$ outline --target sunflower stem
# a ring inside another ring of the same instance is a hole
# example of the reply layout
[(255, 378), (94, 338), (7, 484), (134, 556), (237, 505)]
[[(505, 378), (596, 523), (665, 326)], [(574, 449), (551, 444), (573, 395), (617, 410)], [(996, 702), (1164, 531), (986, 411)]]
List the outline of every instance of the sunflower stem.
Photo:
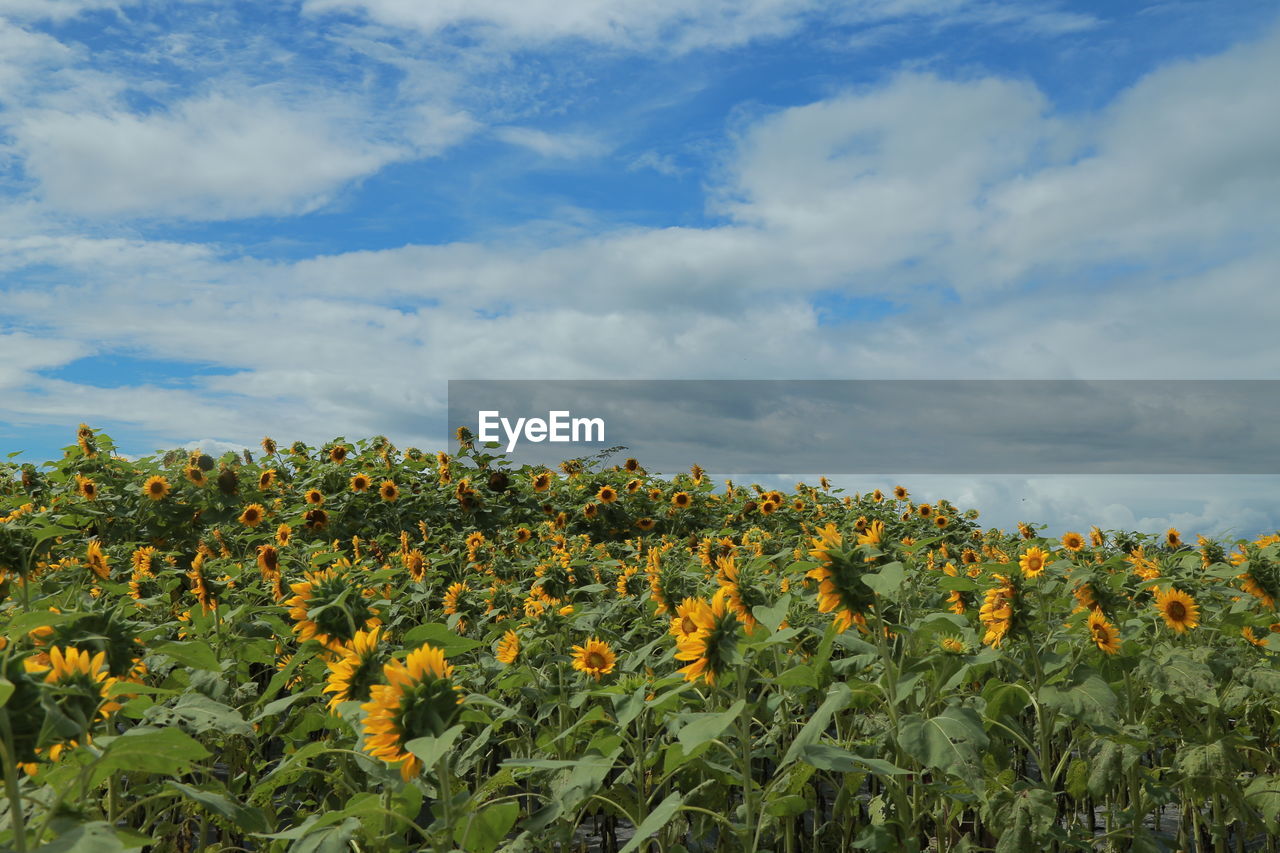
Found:
[(452, 806), (452, 793), (446, 756), (441, 756), (437, 761), (435, 767), (438, 791), (442, 804), (444, 828), (444, 841), (437, 849), (443, 852), (452, 848), (453, 815)]
[(3, 768), (6, 793), (9, 800), (10, 825), (12, 828), (16, 853), (26, 853), (26, 835), (24, 809), (19, 792), (16, 755), (12, 752), (10, 746), (13, 742), (11, 727), (7, 709), (0, 707), (0, 756), (3, 760)]
[(743, 779), (743, 795), (744, 825), (742, 839), (742, 850), (746, 853), (754, 853), (758, 836), (752, 791), (752, 748), (750, 727), (752, 718), (751, 705), (747, 700), (747, 683), (751, 665), (744, 660), (739, 668), (737, 690), (738, 698), (743, 704), (738, 718), (737, 725), (740, 744), (741, 764)]

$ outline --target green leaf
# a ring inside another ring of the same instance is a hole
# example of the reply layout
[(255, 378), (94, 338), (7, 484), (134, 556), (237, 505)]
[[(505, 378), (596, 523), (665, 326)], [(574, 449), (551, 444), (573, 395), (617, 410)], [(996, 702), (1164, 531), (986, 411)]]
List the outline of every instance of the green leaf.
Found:
[(463, 637), (443, 623), (426, 623), (410, 629), (404, 634), (403, 645), (407, 648), (413, 649), (423, 644), (428, 644), (440, 648), (447, 658), (459, 655), (483, 645), (480, 641)]
[(1090, 674), (1068, 686), (1046, 685), (1039, 690), (1039, 700), (1046, 706), (1075, 719), (1095, 723), (1106, 723), (1114, 720), (1118, 703), (1118, 698), (1107, 682), (1096, 674)]
[(778, 767), (783, 767), (799, 757), (801, 750), (808, 745), (817, 743), (830, 724), (834, 715), (849, 705), (852, 699), (852, 692), (846, 683), (840, 682), (831, 684), (825, 699), (796, 736)]
[(433, 769), (440, 758), (443, 757), (465, 728), (460, 725), (455, 725), (437, 737), (429, 736), (412, 739), (405, 744), (405, 749), (423, 762), (425, 767)]
[(514, 801), (486, 806), (473, 816), (460, 821), (454, 830), (454, 839), (461, 848), (469, 853), (492, 853), (510, 831), (519, 814), (519, 807)]
[(900, 746), (910, 755), (928, 767), (949, 772), (971, 781), (975, 779), (980, 765), (979, 750), (987, 748), (989, 741), (976, 711), (970, 707), (951, 705), (941, 714), (927, 720), (914, 713), (901, 718), (897, 738)]
[(222, 667), (215, 654), (207, 644), (199, 642), (168, 642), (155, 647), (152, 651), (170, 658), (176, 662), (191, 668), (212, 671), (220, 671)]
[(752, 615), (771, 632), (776, 632), (781, 624), (786, 618), (791, 600), (790, 594), (785, 594), (772, 607), (757, 605), (752, 608)]
[(15, 689), (13, 683), (6, 678), (0, 675), (0, 707), (5, 706)]
[(903, 775), (911, 772), (882, 759), (862, 757), (840, 747), (830, 744), (813, 743), (806, 745), (799, 750), (798, 756), (801, 761), (819, 769), (842, 773), (870, 772), (880, 775)]
[(88, 614), (73, 612), (63, 613), (41, 612), (33, 612), (19, 615), (13, 618), (9, 623), (7, 630), (7, 635), (10, 639), (19, 640), (31, 631), (44, 626), (55, 626), (70, 623), (82, 618)]
[(678, 739), (684, 750), (688, 752), (703, 743), (716, 738), (735, 722), (745, 705), (744, 700), (738, 700), (727, 710), (720, 713), (709, 713), (686, 715), (692, 720), (682, 727), (678, 734)]
[(677, 791), (670, 794), (640, 823), (632, 837), (619, 853), (629, 853), (638, 849), (644, 842), (662, 829), (679, 810), (683, 802), (682, 794)]
[(115, 770), (173, 775), (188, 773), (192, 762), (208, 758), (211, 754), (204, 746), (177, 728), (137, 727), (109, 740), (103, 738), (98, 741), (106, 744), (94, 770), (93, 780), (95, 784), (103, 780)]
[(337, 826), (327, 827), (315, 832), (308, 833), (290, 846), (289, 853), (348, 853), (350, 843), (360, 828), (360, 822), (355, 818), (347, 817)]
[(229, 821), (234, 827), (251, 832), (264, 832), (269, 828), (265, 816), (260, 809), (239, 803), (226, 794), (216, 791), (204, 790), (170, 780), (165, 784), (211, 812)]
[(764, 805), (764, 813), (773, 817), (792, 817), (802, 814), (809, 809), (807, 801), (802, 795), (789, 794), (772, 799)]
[(54, 840), (37, 848), (34, 853), (118, 853), (131, 849), (137, 849), (138, 845), (134, 843), (128, 844), (116, 835), (111, 826), (105, 822), (92, 822), (79, 825), (64, 833)]
[(866, 574), (861, 577), (861, 581), (882, 597), (890, 601), (898, 601), (906, 575), (905, 568), (902, 563), (895, 561), (884, 566), (879, 572)]
[(812, 688), (817, 688), (817, 675), (809, 665), (800, 664), (785, 670), (776, 677), (775, 681), (780, 687), (789, 688), (803, 687)]

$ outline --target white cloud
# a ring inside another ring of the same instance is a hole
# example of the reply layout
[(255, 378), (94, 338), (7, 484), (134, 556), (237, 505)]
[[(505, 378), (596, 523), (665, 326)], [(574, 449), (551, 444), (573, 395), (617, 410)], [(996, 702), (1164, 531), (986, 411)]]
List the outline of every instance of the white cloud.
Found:
[(607, 150), (605, 143), (598, 138), (587, 134), (565, 133), (552, 133), (529, 127), (508, 126), (495, 128), (494, 133), (497, 138), (511, 145), (527, 149), (542, 157), (552, 159), (577, 159), (598, 156)]
[(139, 0), (0, 0), (0, 17), (8, 17), (12, 19), (62, 22), (87, 12), (105, 10), (120, 11), (122, 7), (134, 4)]
[(165, 215), (199, 219), (302, 213), (326, 203), (340, 187), (406, 155), (405, 149), (395, 144), (369, 141), (345, 130), (342, 122), (354, 109), (340, 102), (311, 105), (306, 109), (280, 104), (262, 95), (237, 98), (213, 95), (182, 103), (169, 112), (145, 115), (120, 112), (71, 114), (54, 111), (30, 111), (12, 131), (28, 172), (39, 181), (41, 198), (62, 210), (85, 215)]

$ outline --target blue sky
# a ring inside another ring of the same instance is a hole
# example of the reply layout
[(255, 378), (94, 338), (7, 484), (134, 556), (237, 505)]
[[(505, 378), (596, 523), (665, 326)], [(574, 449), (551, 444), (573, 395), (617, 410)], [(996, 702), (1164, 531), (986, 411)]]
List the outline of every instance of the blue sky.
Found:
[[(0, 0), (0, 447), (37, 460), (56, 455), (82, 420), (108, 429), (131, 454), (179, 444), (254, 445), (264, 433), (286, 440), (386, 434), (402, 444), (440, 441), (446, 378), (1275, 378), (1280, 168), (1280, 15), (1273, 4), (1250, 2), (1089, 3), (982, 0), (523, 0), (309, 0), (269, 3), (132, 0)], [(1026, 481), (972, 492), (1011, 512), (1031, 494), (1038, 512), (1064, 518), (1091, 508), (1133, 525), (1275, 526), (1275, 481), (1224, 481), (1200, 497), (1168, 498), (1168, 481), (1141, 493)]]

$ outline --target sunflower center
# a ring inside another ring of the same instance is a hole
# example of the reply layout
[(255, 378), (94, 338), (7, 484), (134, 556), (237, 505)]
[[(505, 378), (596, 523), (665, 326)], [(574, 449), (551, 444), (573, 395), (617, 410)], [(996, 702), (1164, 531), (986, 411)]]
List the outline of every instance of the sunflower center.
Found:
[(586, 666), (591, 669), (603, 669), (606, 665), (606, 661), (603, 655), (595, 650), (586, 654)]
[(1185, 605), (1179, 601), (1172, 601), (1168, 603), (1166, 611), (1170, 618), (1176, 621), (1181, 621), (1185, 620), (1187, 613)]
[(686, 615), (687, 616), (682, 617), (681, 624), (681, 629), (684, 634), (693, 634), (697, 629), (697, 625), (692, 618)]

